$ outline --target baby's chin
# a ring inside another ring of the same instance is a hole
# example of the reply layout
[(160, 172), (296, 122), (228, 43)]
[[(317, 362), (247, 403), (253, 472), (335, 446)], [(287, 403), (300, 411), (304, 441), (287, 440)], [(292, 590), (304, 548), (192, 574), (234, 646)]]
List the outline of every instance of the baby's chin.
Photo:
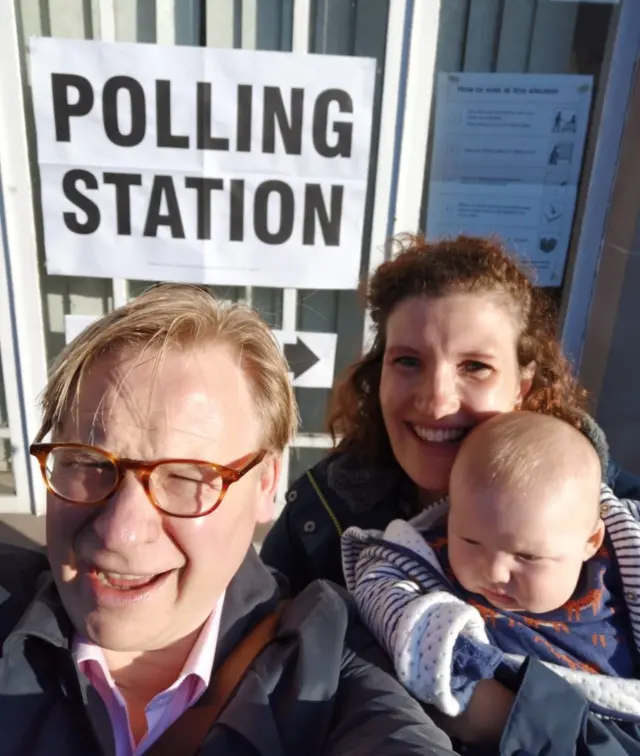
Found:
[[(513, 613), (543, 616), (562, 608), (565, 603), (559, 604), (555, 603), (546, 605), (538, 605), (533, 607), (525, 605), (521, 605), (515, 598), (500, 596), (494, 597), (485, 595), (485, 599), (497, 609), (505, 610)], [(551, 624), (551, 619), (548, 623)]]
[(519, 612), (526, 611), (515, 598), (504, 594), (496, 593), (486, 588), (481, 595), (493, 606), (498, 609), (505, 610), (512, 612)]

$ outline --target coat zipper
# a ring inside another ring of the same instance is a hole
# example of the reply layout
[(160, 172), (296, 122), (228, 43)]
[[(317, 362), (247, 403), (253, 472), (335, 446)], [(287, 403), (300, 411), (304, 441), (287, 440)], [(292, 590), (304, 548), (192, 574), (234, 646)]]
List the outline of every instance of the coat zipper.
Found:
[(319, 499), (330, 518), (340, 538), (342, 537), (344, 531), (337, 517), (334, 513), (321, 490), (310, 471), (307, 471), (307, 476)]

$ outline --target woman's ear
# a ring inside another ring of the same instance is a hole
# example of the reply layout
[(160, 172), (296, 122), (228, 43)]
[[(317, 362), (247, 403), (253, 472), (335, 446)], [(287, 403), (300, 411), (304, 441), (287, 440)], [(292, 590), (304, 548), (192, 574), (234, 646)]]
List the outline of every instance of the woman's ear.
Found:
[(531, 389), (536, 368), (536, 362), (532, 362), (520, 369), (520, 381), (519, 390), (516, 399), (516, 406), (519, 406), (524, 400), (530, 391)]
[(602, 546), (604, 540), (605, 530), (604, 521), (599, 517), (592, 533), (587, 542), (583, 561), (586, 561), (594, 556)]

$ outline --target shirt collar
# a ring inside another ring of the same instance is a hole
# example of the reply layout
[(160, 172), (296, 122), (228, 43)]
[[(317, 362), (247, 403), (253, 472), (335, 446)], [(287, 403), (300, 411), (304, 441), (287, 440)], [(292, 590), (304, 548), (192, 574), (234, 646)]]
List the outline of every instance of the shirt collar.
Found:
[[(281, 583), (283, 579), (264, 565), (254, 548), (250, 547), (243, 562), (226, 589), (224, 602), (220, 601), (217, 609), (222, 612), (217, 640), (214, 651), (214, 668), (218, 667), (248, 631), (268, 613), (276, 608), (280, 595), (287, 591)], [(37, 592), (24, 614), (6, 639), (4, 646), (4, 656), (23, 653), (21, 646), (26, 636), (34, 636), (58, 647), (69, 649), (75, 633), (72, 623), (63, 606), (50, 572), (46, 571), (40, 575)]]
[(207, 688), (209, 684), (219, 633), (222, 610), (225, 594), (223, 593), (201, 631), (186, 661), (180, 676), (180, 680), (192, 674), (198, 676)]
[[(179, 686), (189, 675), (194, 675), (201, 681), (205, 688), (209, 685), (219, 633), (222, 610), (225, 594), (223, 593), (202, 628), (190, 652), (179, 676), (169, 689), (169, 691)], [(84, 636), (78, 633), (74, 637), (72, 645), (72, 652), (76, 661), (81, 668), (84, 662), (95, 662), (99, 664), (110, 686), (115, 684), (108, 668), (102, 649)]]

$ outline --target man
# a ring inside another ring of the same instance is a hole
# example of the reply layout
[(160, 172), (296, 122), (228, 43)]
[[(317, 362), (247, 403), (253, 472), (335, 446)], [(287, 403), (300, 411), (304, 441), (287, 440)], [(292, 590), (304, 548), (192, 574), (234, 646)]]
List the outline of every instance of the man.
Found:
[[(44, 418), (39, 440), (51, 433), (51, 443), (33, 445), (48, 491), (47, 516), (48, 566), (35, 555), (6, 551), (0, 558), (0, 641), (0, 752), (5, 756), (80, 756), (155, 753), (170, 727), (179, 727), (181, 715), (222, 685), (222, 668), (247, 637), (274, 611), (282, 594), (277, 579), (262, 565), (251, 545), (255, 525), (271, 520), (283, 449), (295, 430), (297, 415), (286, 366), (267, 326), (247, 307), (221, 304), (196, 287), (163, 284), (98, 321), (69, 345), (59, 358), (43, 397)], [(303, 754), (452, 754), (449, 741), (395, 681), (377, 665), (389, 664), (355, 619), (348, 597), (327, 583), (315, 583), (283, 609), (274, 638), (249, 666), (215, 722), (206, 728), (199, 754), (222, 756), (283, 756)], [(181, 756), (185, 750), (164, 750)]]

